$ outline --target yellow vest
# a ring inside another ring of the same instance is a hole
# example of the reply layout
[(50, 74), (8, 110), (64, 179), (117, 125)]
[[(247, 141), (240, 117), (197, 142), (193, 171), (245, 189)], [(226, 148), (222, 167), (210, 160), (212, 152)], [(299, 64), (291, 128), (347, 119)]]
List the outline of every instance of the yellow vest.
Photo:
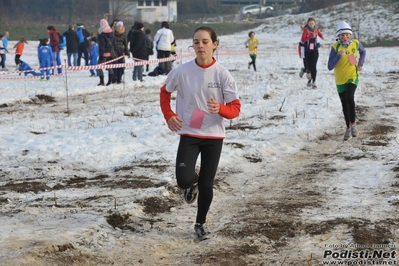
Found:
[[(334, 69), (335, 81), (337, 85), (341, 85), (351, 83), (357, 84), (358, 82), (359, 74), (357, 70), (359, 41), (355, 39), (352, 39), (352, 43), (347, 47), (342, 46), (339, 42), (333, 43), (332, 47), (336, 52), (343, 51), (341, 58), (337, 64)], [(356, 64), (351, 64), (349, 57), (352, 55), (356, 60)]]
[(258, 42), (257, 38), (252, 38), (254, 39), (249, 38), (247, 41), (249, 54), (256, 55), (257, 55), (257, 50)]

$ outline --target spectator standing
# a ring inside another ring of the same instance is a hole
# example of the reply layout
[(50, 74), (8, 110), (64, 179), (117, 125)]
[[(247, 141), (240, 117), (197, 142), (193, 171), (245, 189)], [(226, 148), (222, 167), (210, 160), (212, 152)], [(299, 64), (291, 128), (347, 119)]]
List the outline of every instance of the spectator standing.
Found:
[(21, 61), (20, 57), (22, 56), (25, 44), (27, 44), (28, 43), (24, 37), (21, 37), (19, 41), (15, 44), (13, 48), (17, 51), (15, 51), (15, 56), (14, 60), (16, 65), (19, 66), (21, 62)]
[[(145, 33), (147, 38), (146, 43), (147, 41), (147, 56), (146, 60), (148, 61), (149, 60), (149, 56), (154, 54), (154, 43), (153, 39), (151, 35), (151, 30), (149, 29), (145, 29)], [(146, 66), (146, 70), (148, 73), (149, 69), (149, 64), (147, 64)]]
[[(145, 33), (144, 32), (144, 25), (141, 23), (137, 23), (136, 28), (137, 29), (133, 31), (131, 35), (130, 46), (130, 51), (135, 62), (136, 63), (140, 62), (141, 61), (146, 60), (147, 56), (147, 38)], [(132, 76), (133, 81), (140, 80), (138, 81), (143, 81), (143, 65), (135, 65), (133, 71), (133, 78)]]
[[(156, 44), (157, 56), (158, 59), (167, 58), (171, 57), (171, 45), (175, 38), (174, 37), (172, 30), (169, 29), (169, 24), (166, 20), (161, 23), (161, 29), (158, 30), (154, 37), (154, 40)], [(168, 62), (161, 62), (160, 61), (159, 66), (165, 69), (167, 74), (171, 71), (172, 67), (172, 62), (170, 61), (166, 61)]]
[[(78, 64), (77, 57), (78, 59), (78, 52), (79, 38), (77, 34), (74, 29), (74, 25), (69, 25), (69, 29), (62, 34), (66, 37), (66, 43), (67, 41), (66, 48), (68, 66), (77, 66)], [(73, 62), (71, 62), (71, 58), (73, 58)]]
[[(56, 30), (54, 26), (48, 26), (47, 29), (50, 39), (50, 44), (52, 51), (52, 66), (54, 67), (59, 66), (57, 69), (58, 74), (60, 74), (62, 73), (61, 62), (59, 44), (62, 40), (60, 38), (60, 33)], [(52, 72), (53, 75), (55, 71), (55, 68), (53, 68), (51, 72)]]
[(80, 66), (81, 64), (81, 58), (83, 57), (85, 61), (85, 65), (88, 65), (89, 58), (88, 51), (89, 42), (88, 39), (90, 37), (90, 33), (84, 28), (84, 24), (82, 23), (77, 23), (77, 28), (76, 32), (78, 36), (79, 41), (78, 50), (78, 54), (77, 65)]
[[(118, 56), (121, 57), (118, 61), (114, 62), (118, 64), (123, 64), (125, 63), (125, 59), (124, 55), (130, 57), (129, 49), (128, 48), (127, 39), (124, 26), (123, 21), (119, 21), (115, 23), (114, 31), (116, 42), (116, 47), (115, 47), (118, 53)], [(122, 75), (123, 77), (125, 67), (121, 67), (119, 68), (115, 68), (114, 71), (114, 82), (118, 83), (119, 85), (122, 81)]]
[(7, 31), (5, 31), (3, 41), (4, 49), (5, 47), (5, 51), (6, 53), (10, 52), (8, 50), (8, 44), (9, 32)]
[(128, 33), (127, 36), (127, 40), (129, 45), (130, 43), (130, 42), (132, 35), (133, 31), (136, 30), (136, 27), (139, 22), (140, 21), (135, 21)]
[(6, 48), (5, 50), (3, 41), (5, 36), (6, 35), (0, 34), (0, 52), (1, 62), (0, 62), (2, 69), (0, 70), (4, 71), (8, 71), (8, 70), (5, 66)]
[(3, 49), (2, 49), (4, 53), (2, 53), (1, 58), (1, 63), (3, 70), (8, 71), (8, 69), (6, 67), (6, 55), (8, 52), (8, 41), (9, 33), (10, 32), (6, 31), (5, 32), (2, 39), (2, 45)]
[[(96, 37), (91, 37), (90, 41), (91, 43), (90, 56), (90, 60), (89, 65), (92, 66), (97, 65), (98, 63), (98, 59), (99, 53), (98, 46), (96, 42)], [(95, 69), (90, 69), (91, 77), (99, 76), (99, 71), (98, 69), (94, 70)]]
[(51, 47), (48, 43), (48, 39), (47, 38), (40, 40), (40, 45), (38, 48), (38, 58), (40, 65), (40, 70), (42, 75), (41, 80), (44, 80), (45, 77), (47, 81), (48, 80), (50, 79), (50, 71), (51, 63), (53, 60)]
[[(108, 23), (106, 19), (100, 19), (100, 26), (98, 30), (97, 42), (99, 50), (99, 59), (98, 64), (106, 63), (108, 61), (112, 60), (111, 51), (111, 45), (116, 46), (116, 42), (114, 33)], [(107, 86), (111, 84), (113, 77), (114, 73), (112, 68), (108, 68), (108, 79)], [(104, 86), (104, 74), (102, 69), (99, 69), (99, 75), (100, 81), (97, 86)]]

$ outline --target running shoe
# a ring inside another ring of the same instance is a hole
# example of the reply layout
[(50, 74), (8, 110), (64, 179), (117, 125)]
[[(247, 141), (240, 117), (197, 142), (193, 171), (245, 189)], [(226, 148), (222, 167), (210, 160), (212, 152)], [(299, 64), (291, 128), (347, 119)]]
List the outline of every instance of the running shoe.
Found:
[(196, 223), (194, 227), (195, 232), (197, 236), (200, 241), (207, 239), (211, 233), (209, 230), (205, 225), (206, 224)]

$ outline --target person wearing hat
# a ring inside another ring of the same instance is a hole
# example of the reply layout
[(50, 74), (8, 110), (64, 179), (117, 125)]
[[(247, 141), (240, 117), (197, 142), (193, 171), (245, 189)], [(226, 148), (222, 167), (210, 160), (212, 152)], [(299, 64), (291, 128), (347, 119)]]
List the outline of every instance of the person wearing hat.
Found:
[[(111, 49), (116, 46), (115, 36), (113, 31), (109, 25), (107, 20), (101, 18), (100, 22), (100, 26), (98, 30), (97, 42), (99, 51), (99, 59), (98, 64), (102, 64), (106, 65), (106, 62), (113, 60), (112, 56)], [(107, 86), (113, 83), (112, 82), (114, 73), (113, 68), (108, 68), (108, 81), (106, 84)], [(98, 70), (100, 81), (97, 86), (104, 86), (104, 73), (102, 68)]]
[[(140, 22), (136, 24), (136, 29), (132, 31), (130, 43), (130, 51), (134, 60), (136, 63), (147, 59), (147, 39), (146, 35), (144, 31), (144, 25)], [(143, 81), (143, 65), (135, 65), (133, 70), (133, 74), (132, 77), (133, 81), (140, 80), (138, 81)]]
[(344, 141), (348, 140), (352, 137), (357, 137), (358, 133), (356, 125), (356, 113), (354, 96), (359, 80), (359, 71), (361, 71), (365, 61), (366, 51), (365, 49), (357, 39), (352, 38), (353, 31), (348, 23), (344, 21), (341, 21), (338, 26), (337, 34), (338, 38), (331, 48), (328, 63), (328, 69), (333, 70), (334, 68), (335, 81), (337, 89), (341, 102), (346, 125), (346, 130), (344, 136)]
[(324, 40), (324, 37), (320, 30), (316, 26), (316, 20), (313, 18), (309, 18), (306, 25), (301, 29), (303, 29), (300, 46), (304, 46), (304, 57), (306, 62), (305, 65), (307, 67), (306, 71), (308, 79), (307, 87), (317, 88), (316, 83), (317, 63), (319, 56), (318, 47), (319, 49), (318, 37)]
[[(118, 20), (113, 28), (115, 36), (116, 42), (116, 49), (120, 58), (119, 60), (114, 63), (121, 64), (125, 64), (125, 59), (123, 55), (130, 57), (129, 49), (128, 48), (127, 39), (123, 22), (123, 21)], [(113, 83), (115, 83), (120, 84), (122, 81), (122, 77), (124, 73), (124, 67), (119, 67), (121, 68), (115, 68), (114, 71)]]
[(89, 63), (89, 56), (88, 52), (89, 42), (88, 38), (90, 37), (90, 33), (84, 28), (84, 24), (79, 22), (78, 24), (77, 22), (77, 27), (76, 32), (78, 36), (79, 40), (78, 49), (78, 54), (77, 65), (80, 66), (81, 64), (81, 58), (83, 57), (85, 61), (85, 65), (88, 65)]

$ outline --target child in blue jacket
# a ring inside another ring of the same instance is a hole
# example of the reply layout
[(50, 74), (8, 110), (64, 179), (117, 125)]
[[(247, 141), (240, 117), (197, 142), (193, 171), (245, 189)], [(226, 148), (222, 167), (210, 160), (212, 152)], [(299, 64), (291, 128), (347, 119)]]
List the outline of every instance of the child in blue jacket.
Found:
[[(90, 60), (89, 65), (92, 66), (97, 65), (98, 63), (99, 51), (98, 46), (96, 42), (96, 37), (92, 37), (91, 39), (91, 43), (92, 47), (90, 53)], [(94, 69), (90, 69), (91, 77), (99, 76), (99, 71), (98, 69), (92, 70)]]
[[(28, 74), (32, 74), (34, 76), (42, 76), (42, 74), (34, 71), (33, 70), (26, 62), (20, 60), (18, 67), (18, 69), (20, 72), (24, 72), (24, 75), (27, 76)], [(21, 75), (21, 73), (18, 74)]]
[(42, 77), (41, 76), (42, 81), (46, 76), (47, 81), (48, 80), (50, 79), (50, 70), (52, 59), (53, 61), (52, 51), (51, 47), (48, 44), (48, 40), (47, 38), (40, 40), (40, 44), (38, 48), (38, 57), (40, 65)]

